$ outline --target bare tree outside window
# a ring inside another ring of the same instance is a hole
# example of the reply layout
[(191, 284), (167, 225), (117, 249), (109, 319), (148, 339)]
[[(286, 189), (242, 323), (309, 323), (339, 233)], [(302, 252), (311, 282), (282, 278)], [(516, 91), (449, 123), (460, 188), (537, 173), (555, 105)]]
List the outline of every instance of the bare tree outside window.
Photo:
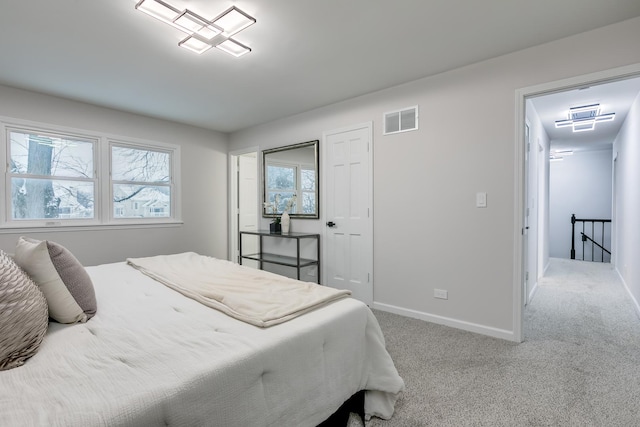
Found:
[(111, 150), (112, 156), (112, 164), (113, 212), (114, 218), (138, 218), (171, 217), (171, 155), (167, 152), (142, 149), (126, 146), (118, 146), (114, 145)]
[(176, 203), (176, 190), (179, 186), (179, 167), (180, 151), (177, 145), (140, 141), (116, 140), (109, 136), (89, 131), (52, 129), (45, 124), (32, 125), (0, 123), (6, 138), (2, 140), (2, 149), (7, 151), (7, 169), (4, 175), (4, 184), (8, 191), (2, 194), (7, 210), (0, 213), (0, 226), (16, 227), (89, 226), (112, 223), (125, 224), (167, 223), (176, 220), (180, 211)]
[(16, 130), (9, 132), (10, 148), (11, 198), (12, 218), (18, 220), (69, 218), (93, 218), (95, 186), (94, 172), (94, 141), (66, 138), (57, 136)]

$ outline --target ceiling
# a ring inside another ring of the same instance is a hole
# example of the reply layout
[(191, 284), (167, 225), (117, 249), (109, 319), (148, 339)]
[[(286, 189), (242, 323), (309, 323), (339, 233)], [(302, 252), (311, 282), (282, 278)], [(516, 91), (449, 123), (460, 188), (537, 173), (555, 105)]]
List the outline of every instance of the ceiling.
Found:
[(640, 1), (636, 0), (395, 0), (237, 0), (166, 0), (180, 8), (186, 8), (211, 19), (234, 4), (257, 19), (257, 23), (234, 37), (254, 50), (238, 59), (216, 49), (198, 55), (176, 46), (185, 34), (134, 9), (135, 0), (0, 0), (0, 84), (37, 91), (112, 108), (225, 132), (231, 132), (291, 115), (602, 26), (640, 16)]
[[(551, 142), (551, 150), (557, 150), (589, 151), (610, 148), (627, 116), (630, 108), (640, 91), (640, 77), (609, 82), (597, 85), (587, 86), (533, 98), (531, 100)], [(615, 113), (614, 121), (596, 123), (593, 131), (581, 132), (574, 132), (570, 127), (564, 128), (555, 128), (555, 121), (568, 119), (569, 108), (589, 105), (600, 104), (601, 114)]]

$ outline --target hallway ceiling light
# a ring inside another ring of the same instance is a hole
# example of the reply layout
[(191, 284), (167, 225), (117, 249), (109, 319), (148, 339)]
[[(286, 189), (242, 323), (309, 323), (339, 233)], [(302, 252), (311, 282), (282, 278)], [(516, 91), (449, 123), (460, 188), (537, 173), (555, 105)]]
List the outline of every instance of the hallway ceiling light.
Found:
[(550, 150), (549, 157), (550, 161), (562, 161), (564, 156), (574, 155), (572, 150)]
[(555, 128), (572, 127), (573, 132), (577, 132), (590, 131), (594, 130), (596, 123), (615, 120), (615, 113), (600, 114), (600, 104), (592, 104), (583, 106), (575, 107), (570, 108), (567, 120), (560, 120), (555, 122)]
[(568, 156), (573, 155), (573, 151), (571, 150), (550, 150), (550, 155), (553, 156)]
[(188, 9), (181, 10), (162, 0), (141, 0), (136, 4), (135, 8), (187, 34), (186, 38), (179, 42), (178, 45), (191, 51), (200, 54), (214, 47), (218, 48), (234, 56), (239, 57), (251, 51), (249, 47), (231, 38), (234, 35), (255, 23), (256, 19), (234, 6), (231, 7), (212, 20), (208, 20)]

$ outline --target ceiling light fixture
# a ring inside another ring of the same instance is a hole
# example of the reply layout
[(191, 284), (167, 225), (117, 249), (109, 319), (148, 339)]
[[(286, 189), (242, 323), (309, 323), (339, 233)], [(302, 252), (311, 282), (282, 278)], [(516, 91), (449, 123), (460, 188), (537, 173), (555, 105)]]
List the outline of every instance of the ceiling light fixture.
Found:
[(568, 156), (573, 155), (573, 151), (571, 150), (550, 150), (550, 152), (549, 157), (550, 161), (562, 161), (564, 157), (564, 156)]
[(181, 10), (162, 0), (141, 0), (135, 5), (136, 9), (178, 29), (189, 35), (177, 44), (191, 51), (200, 54), (214, 47), (218, 48), (234, 56), (239, 57), (251, 51), (249, 47), (231, 38), (234, 35), (255, 23), (256, 19), (234, 6), (231, 7), (212, 20), (208, 20), (188, 9)]
[(573, 150), (572, 150), (566, 149), (568, 150), (551, 150), (550, 153), (553, 156), (568, 156), (573, 155)]
[(560, 120), (555, 122), (555, 128), (572, 127), (573, 132), (577, 132), (590, 131), (594, 130), (596, 123), (615, 120), (615, 113), (600, 114), (600, 104), (592, 104), (588, 105), (570, 108), (568, 116), (568, 120)]

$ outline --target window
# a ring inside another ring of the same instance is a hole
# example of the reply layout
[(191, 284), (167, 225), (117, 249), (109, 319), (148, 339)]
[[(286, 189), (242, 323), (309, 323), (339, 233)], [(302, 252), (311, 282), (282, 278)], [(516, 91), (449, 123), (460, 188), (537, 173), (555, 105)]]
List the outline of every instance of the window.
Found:
[(9, 204), (11, 219), (17, 221), (66, 218), (73, 219), (93, 219), (95, 215), (94, 206), (96, 187), (96, 179), (94, 171), (94, 156), (96, 140), (82, 139), (50, 133), (16, 129), (8, 129), (9, 149), (9, 162), (10, 200), (5, 201)]
[[(167, 217), (171, 216), (171, 156), (169, 152), (113, 144), (111, 148), (111, 169), (114, 218)], [(140, 204), (149, 209), (139, 209)]]
[(179, 206), (176, 191), (178, 181), (179, 147), (171, 145), (136, 140), (112, 139), (105, 135), (87, 133), (31, 124), (20, 125), (4, 123), (0, 117), (2, 151), (0, 149), (0, 163), (6, 164), (3, 195), (0, 204), (0, 227), (32, 227), (125, 224), (153, 224), (179, 221)]

